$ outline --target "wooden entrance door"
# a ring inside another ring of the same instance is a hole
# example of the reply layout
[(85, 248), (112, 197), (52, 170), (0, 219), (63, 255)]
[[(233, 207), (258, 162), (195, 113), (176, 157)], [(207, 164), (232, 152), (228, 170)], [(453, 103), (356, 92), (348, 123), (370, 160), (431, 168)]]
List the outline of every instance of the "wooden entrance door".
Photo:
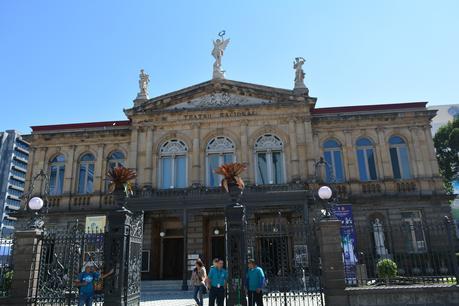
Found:
[(169, 280), (181, 280), (183, 277), (183, 263), (184, 259), (183, 256), (184, 238), (163, 238), (163, 272), (162, 279)]
[(225, 240), (224, 236), (216, 236), (212, 237), (211, 246), (212, 244), (212, 251), (211, 256), (212, 254), (212, 260), (215, 258), (220, 258), (226, 261), (225, 256), (226, 258), (225, 247)]

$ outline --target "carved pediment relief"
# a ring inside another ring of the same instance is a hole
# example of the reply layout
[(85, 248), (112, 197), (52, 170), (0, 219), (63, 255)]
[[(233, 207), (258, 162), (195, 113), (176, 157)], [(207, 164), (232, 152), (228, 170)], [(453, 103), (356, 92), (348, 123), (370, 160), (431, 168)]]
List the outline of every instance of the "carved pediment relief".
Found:
[(232, 106), (245, 106), (263, 104), (269, 104), (273, 101), (266, 99), (262, 99), (253, 97), (249, 97), (237, 95), (231, 93), (220, 91), (189, 100), (189, 101), (180, 103), (169, 107), (166, 109), (183, 109), (206, 108), (216, 108)]

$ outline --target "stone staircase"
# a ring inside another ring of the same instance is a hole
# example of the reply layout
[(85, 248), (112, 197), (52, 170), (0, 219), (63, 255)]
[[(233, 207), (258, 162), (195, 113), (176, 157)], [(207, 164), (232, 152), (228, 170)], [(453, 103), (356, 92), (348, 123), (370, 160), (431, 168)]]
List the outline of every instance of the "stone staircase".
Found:
[[(182, 291), (182, 280), (155, 280), (153, 281), (142, 281), (141, 284), (141, 293), (144, 294), (176, 294), (181, 291)], [(189, 290), (191, 290), (191, 286), (189, 286)]]

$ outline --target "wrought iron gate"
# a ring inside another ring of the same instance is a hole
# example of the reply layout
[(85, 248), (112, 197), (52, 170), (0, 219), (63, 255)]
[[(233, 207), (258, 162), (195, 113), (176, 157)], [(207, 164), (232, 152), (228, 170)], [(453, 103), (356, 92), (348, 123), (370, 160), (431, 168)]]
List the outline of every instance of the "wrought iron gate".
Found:
[(264, 301), (266, 306), (289, 306), (324, 305), (324, 301), (320, 278), (320, 271), (319, 246), (316, 237), (315, 227), (307, 225), (298, 220), (298, 223), (292, 222), (281, 222), (249, 224), (247, 232), (249, 256), (254, 258), (266, 274), (266, 287), (264, 291)]
[[(102, 273), (104, 264), (103, 260), (104, 256), (104, 241), (105, 233), (104, 229), (92, 229), (89, 231), (75, 225), (71, 227), (65, 232), (45, 232), (41, 238), (37, 250), (39, 258), (37, 269), (38, 273), (37, 277), (34, 281), (35, 287), (35, 295), (28, 303), (35, 305), (78, 305), (78, 288), (75, 282), (82, 271), (89, 264), (94, 271)], [(99, 281), (94, 284), (95, 292), (94, 305), (102, 305), (103, 301), (103, 282)]]

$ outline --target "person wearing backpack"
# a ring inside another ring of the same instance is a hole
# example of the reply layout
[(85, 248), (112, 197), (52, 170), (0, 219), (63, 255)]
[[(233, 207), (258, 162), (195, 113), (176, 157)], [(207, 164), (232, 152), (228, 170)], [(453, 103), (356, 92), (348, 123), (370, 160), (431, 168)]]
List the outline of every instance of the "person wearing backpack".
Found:
[(261, 267), (257, 266), (255, 259), (249, 259), (248, 262), (247, 283), (248, 301), (249, 302), (248, 306), (263, 306), (263, 299), (262, 290), (264, 286), (265, 282), (265, 275)]

